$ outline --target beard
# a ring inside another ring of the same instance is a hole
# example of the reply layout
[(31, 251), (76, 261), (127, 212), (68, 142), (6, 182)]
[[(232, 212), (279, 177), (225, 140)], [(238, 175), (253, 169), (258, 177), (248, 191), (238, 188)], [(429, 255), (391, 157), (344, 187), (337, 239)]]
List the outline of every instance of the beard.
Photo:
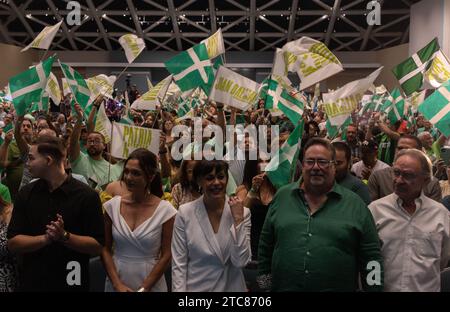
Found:
[(94, 156), (98, 156), (102, 154), (102, 151), (97, 149), (92, 148), (88, 148), (87, 151), (88, 155), (92, 157)]

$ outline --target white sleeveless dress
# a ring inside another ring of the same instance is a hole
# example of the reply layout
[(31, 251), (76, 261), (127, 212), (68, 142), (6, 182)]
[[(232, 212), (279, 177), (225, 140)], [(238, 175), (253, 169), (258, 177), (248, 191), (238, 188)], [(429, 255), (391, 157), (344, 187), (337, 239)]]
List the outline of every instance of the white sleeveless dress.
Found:
[[(162, 239), (162, 225), (171, 218), (175, 216), (177, 211), (169, 202), (162, 200), (150, 218), (145, 221), (132, 232), (120, 212), (121, 196), (116, 196), (104, 204), (105, 209), (112, 221), (113, 251), (113, 259), (120, 278), (123, 283), (135, 291), (141, 287), (143, 281), (149, 274), (159, 259)], [(167, 292), (167, 287), (164, 274), (159, 281), (154, 285), (151, 291), (156, 292)], [(105, 283), (105, 292), (111, 292), (115, 291), (108, 277)]]

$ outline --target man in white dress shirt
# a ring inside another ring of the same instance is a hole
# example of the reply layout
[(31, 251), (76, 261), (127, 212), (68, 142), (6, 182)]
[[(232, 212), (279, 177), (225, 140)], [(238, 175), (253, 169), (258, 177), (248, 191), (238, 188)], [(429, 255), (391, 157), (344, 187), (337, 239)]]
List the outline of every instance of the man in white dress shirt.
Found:
[(385, 291), (417, 291), (436, 292), (440, 291), (440, 271), (447, 266), (450, 258), (450, 216), (448, 210), (441, 204), (425, 196), (422, 189), (431, 179), (431, 163), (429, 159), (423, 152), (413, 149), (408, 149), (398, 152), (393, 168), (394, 178), (394, 193), (373, 202), (369, 206), (375, 221), (379, 236), (382, 241), (382, 255), (384, 259), (384, 273)]

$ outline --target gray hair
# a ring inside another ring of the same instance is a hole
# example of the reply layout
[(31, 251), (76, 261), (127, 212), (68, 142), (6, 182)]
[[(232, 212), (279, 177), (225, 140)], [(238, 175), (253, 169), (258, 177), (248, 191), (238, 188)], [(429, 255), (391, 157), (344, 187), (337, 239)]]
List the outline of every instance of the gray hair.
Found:
[(431, 179), (432, 175), (432, 163), (428, 156), (423, 152), (419, 150), (415, 149), (403, 149), (398, 152), (396, 156), (395, 161), (396, 161), (401, 157), (406, 155), (407, 156), (417, 159), (420, 163), (422, 170), (423, 173), (426, 177)]
[(427, 131), (424, 131), (420, 133), (416, 136), (421, 140), (424, 136), (428, 135), (431, 136), (431, 133)]

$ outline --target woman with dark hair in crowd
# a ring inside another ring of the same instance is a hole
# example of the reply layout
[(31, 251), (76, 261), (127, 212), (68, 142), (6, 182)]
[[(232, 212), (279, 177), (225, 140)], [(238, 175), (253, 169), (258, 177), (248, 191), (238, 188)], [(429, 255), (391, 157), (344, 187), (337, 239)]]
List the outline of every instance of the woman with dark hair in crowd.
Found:
[(11, 218), (12, 210), (12, 205), (5, 201), (0, 195), (0, 292), (12, 292), (16, 289), (17, 285), (17, 268), (16, 263), (14, 258), (9, 251), (7, 245), (7, 235), (8, 225)]
[(244, 207), (242, 201), (237, 197), (226, 197), (226, 189), (228, 178), (228, 164), (224, 161), (214, 160), (210, 161), (202, 160), (194, 167), (194, 179), (200, 187), (203, 195), (196, 200), (181, 206), (176, 217), (172, 245), (172, 291), (215, 292), (246, 291), (246, 285), (242, 269), (247, 265), (251, 258), (250, 235), (251, 219), (249, 209)]
[(178, 179), (179, 183), (174, 186), (172, 190), (172, 202), (175, 208), (177, 209), (182, 205), (190, 202), (200, 197), (199, 188), (193, 178), (193, 172), (197, 161), (193, 160), (183, 160), (180, 168), (178, 172)]
[(123, 183), (127, 186), (128, 193), (122, 196), (116, 196), (104, 204), (105, 210), (105, 246), (102, 253), (102, 259), (108, 275), (105, 287), (106, 291), (130, 292), (135, 291), (141, 292), (146, 291), (167, 291), (164, 273), (168, 266), (171, 258), (171, 252), (170, 248), (174, 218), (176, 211), (170, 203), (160, 199), (163, 195), (160, 175), (158, 171), (158, 164), (156, 156), (148, 150), (140, 148), (131, 153), (125, 162), (122, 177)]
[(251, 213), (251, 240), (252, 258), (257, 261), (257, 254), (259, 238), (265, 219), (269, 204), (276, 192), (276, 188), (271, 183), (264, 171), (267, 162), (260, 160), (248, 160), (245, 165), (244, 170), (243, 184), (236, 189), (236, 195), (244, 202), (244, 206), (250, 209)]

